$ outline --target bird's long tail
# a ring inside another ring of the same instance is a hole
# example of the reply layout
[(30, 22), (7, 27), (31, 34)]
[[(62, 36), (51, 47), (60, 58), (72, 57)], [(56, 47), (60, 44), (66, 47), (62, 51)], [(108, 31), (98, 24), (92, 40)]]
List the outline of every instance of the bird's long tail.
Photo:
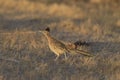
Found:
[(74, 49), (75, 50), (70, 50), (68, 51), (72, 54), (81, 54), (85, 56), (91, 57), (95, 56), (94, 55), (86, 51), (82, 50)]
[(86, 51), (80, 50), (78, 50), (78, 49), (74, 51), (77, 53), (79, 53), (85, 56), (91, 57), (95, 56), (94, 55)]

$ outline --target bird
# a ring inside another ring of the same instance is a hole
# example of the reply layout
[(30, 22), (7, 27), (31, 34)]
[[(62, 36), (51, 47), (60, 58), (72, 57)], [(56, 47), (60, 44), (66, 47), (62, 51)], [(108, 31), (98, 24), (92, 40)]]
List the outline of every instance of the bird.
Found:
[(77, 46), (80, 45), (78, 41), (74, 43), (69, 42), (65, 42), (57, 39), (53, 37), (50, 33), (50, 28), (48, 27), (44, 30), (40, 30), (39, 32), (43, 34), (47, 39), (50, 50), (58, 57), (55, 58), (55, 62), (59, 57), (60, 55), (64, 54), (66, 60), (67, 58), (66, 54), (69, 53), (75, 54), (76, 53), (80, 53), (86, 56), (90, 56), (89, 57), (93, 55), (85, 51), (77, 49)]

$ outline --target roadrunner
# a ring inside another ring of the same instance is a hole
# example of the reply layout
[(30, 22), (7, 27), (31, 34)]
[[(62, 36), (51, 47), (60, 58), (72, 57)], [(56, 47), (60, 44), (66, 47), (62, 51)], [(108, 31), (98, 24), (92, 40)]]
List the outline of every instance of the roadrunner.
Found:
[(48, 28), (44, 29), (46, 30), (40, 31), (39, 32), (43, 33), (46, 38), (47, 38), (49, 47), (51, 51), (55, 53), (57, 56), (55, 60), (57, 60), (58, 59), (60, 55), (64, 54), (66, 60), (67, 56), (66, 58), (66, 53), (71, 53), (75, 54), (76, 53), (80, 53), (86, 56), (93, 56), (87, 52), (82, 50), (78, 50), (77, 47), (79, 45), (76, 45), (80, 43), (79, 42), (71, 43), (67, 43), (56, 39), (50, 35), (50, 29)]

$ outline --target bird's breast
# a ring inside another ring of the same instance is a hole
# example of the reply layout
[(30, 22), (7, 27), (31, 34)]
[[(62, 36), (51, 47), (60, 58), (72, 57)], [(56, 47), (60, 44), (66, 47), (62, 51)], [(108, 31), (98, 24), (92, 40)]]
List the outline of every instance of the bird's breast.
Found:
[(49, 44), (49, 46), (50, 50), (54, 52), (55, 53), (59, 53), (60, 54), (65, 53), (65, 49), (61, 46), (59, 46), (55, 44), (51, 44), (53, 43)]

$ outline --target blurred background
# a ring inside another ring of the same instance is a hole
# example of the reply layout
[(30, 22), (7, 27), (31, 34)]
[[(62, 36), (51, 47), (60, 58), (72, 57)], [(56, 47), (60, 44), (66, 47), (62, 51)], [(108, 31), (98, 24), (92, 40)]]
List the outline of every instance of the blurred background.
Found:
[[(120, 51), (120, 0), (0, 0), (0, 80), (120, 80)], [(50, 51), (48, 47), (46, 38), (42, 34), (38, 33), (33, 33), (37, 31), (45, 29), (46, 27), (50, 27), (51, 31), (51, 35), (58, 39), (65, 41), (74, 42), (79, 40), (86, 41), (92, 44), (88, 50), (97, 56), (90, 58), (79, 55), (70, 56), (67, 61), (62, 60), (64, 59), (63, 55), (56, 63), (54, 60), (56, 56)]]

